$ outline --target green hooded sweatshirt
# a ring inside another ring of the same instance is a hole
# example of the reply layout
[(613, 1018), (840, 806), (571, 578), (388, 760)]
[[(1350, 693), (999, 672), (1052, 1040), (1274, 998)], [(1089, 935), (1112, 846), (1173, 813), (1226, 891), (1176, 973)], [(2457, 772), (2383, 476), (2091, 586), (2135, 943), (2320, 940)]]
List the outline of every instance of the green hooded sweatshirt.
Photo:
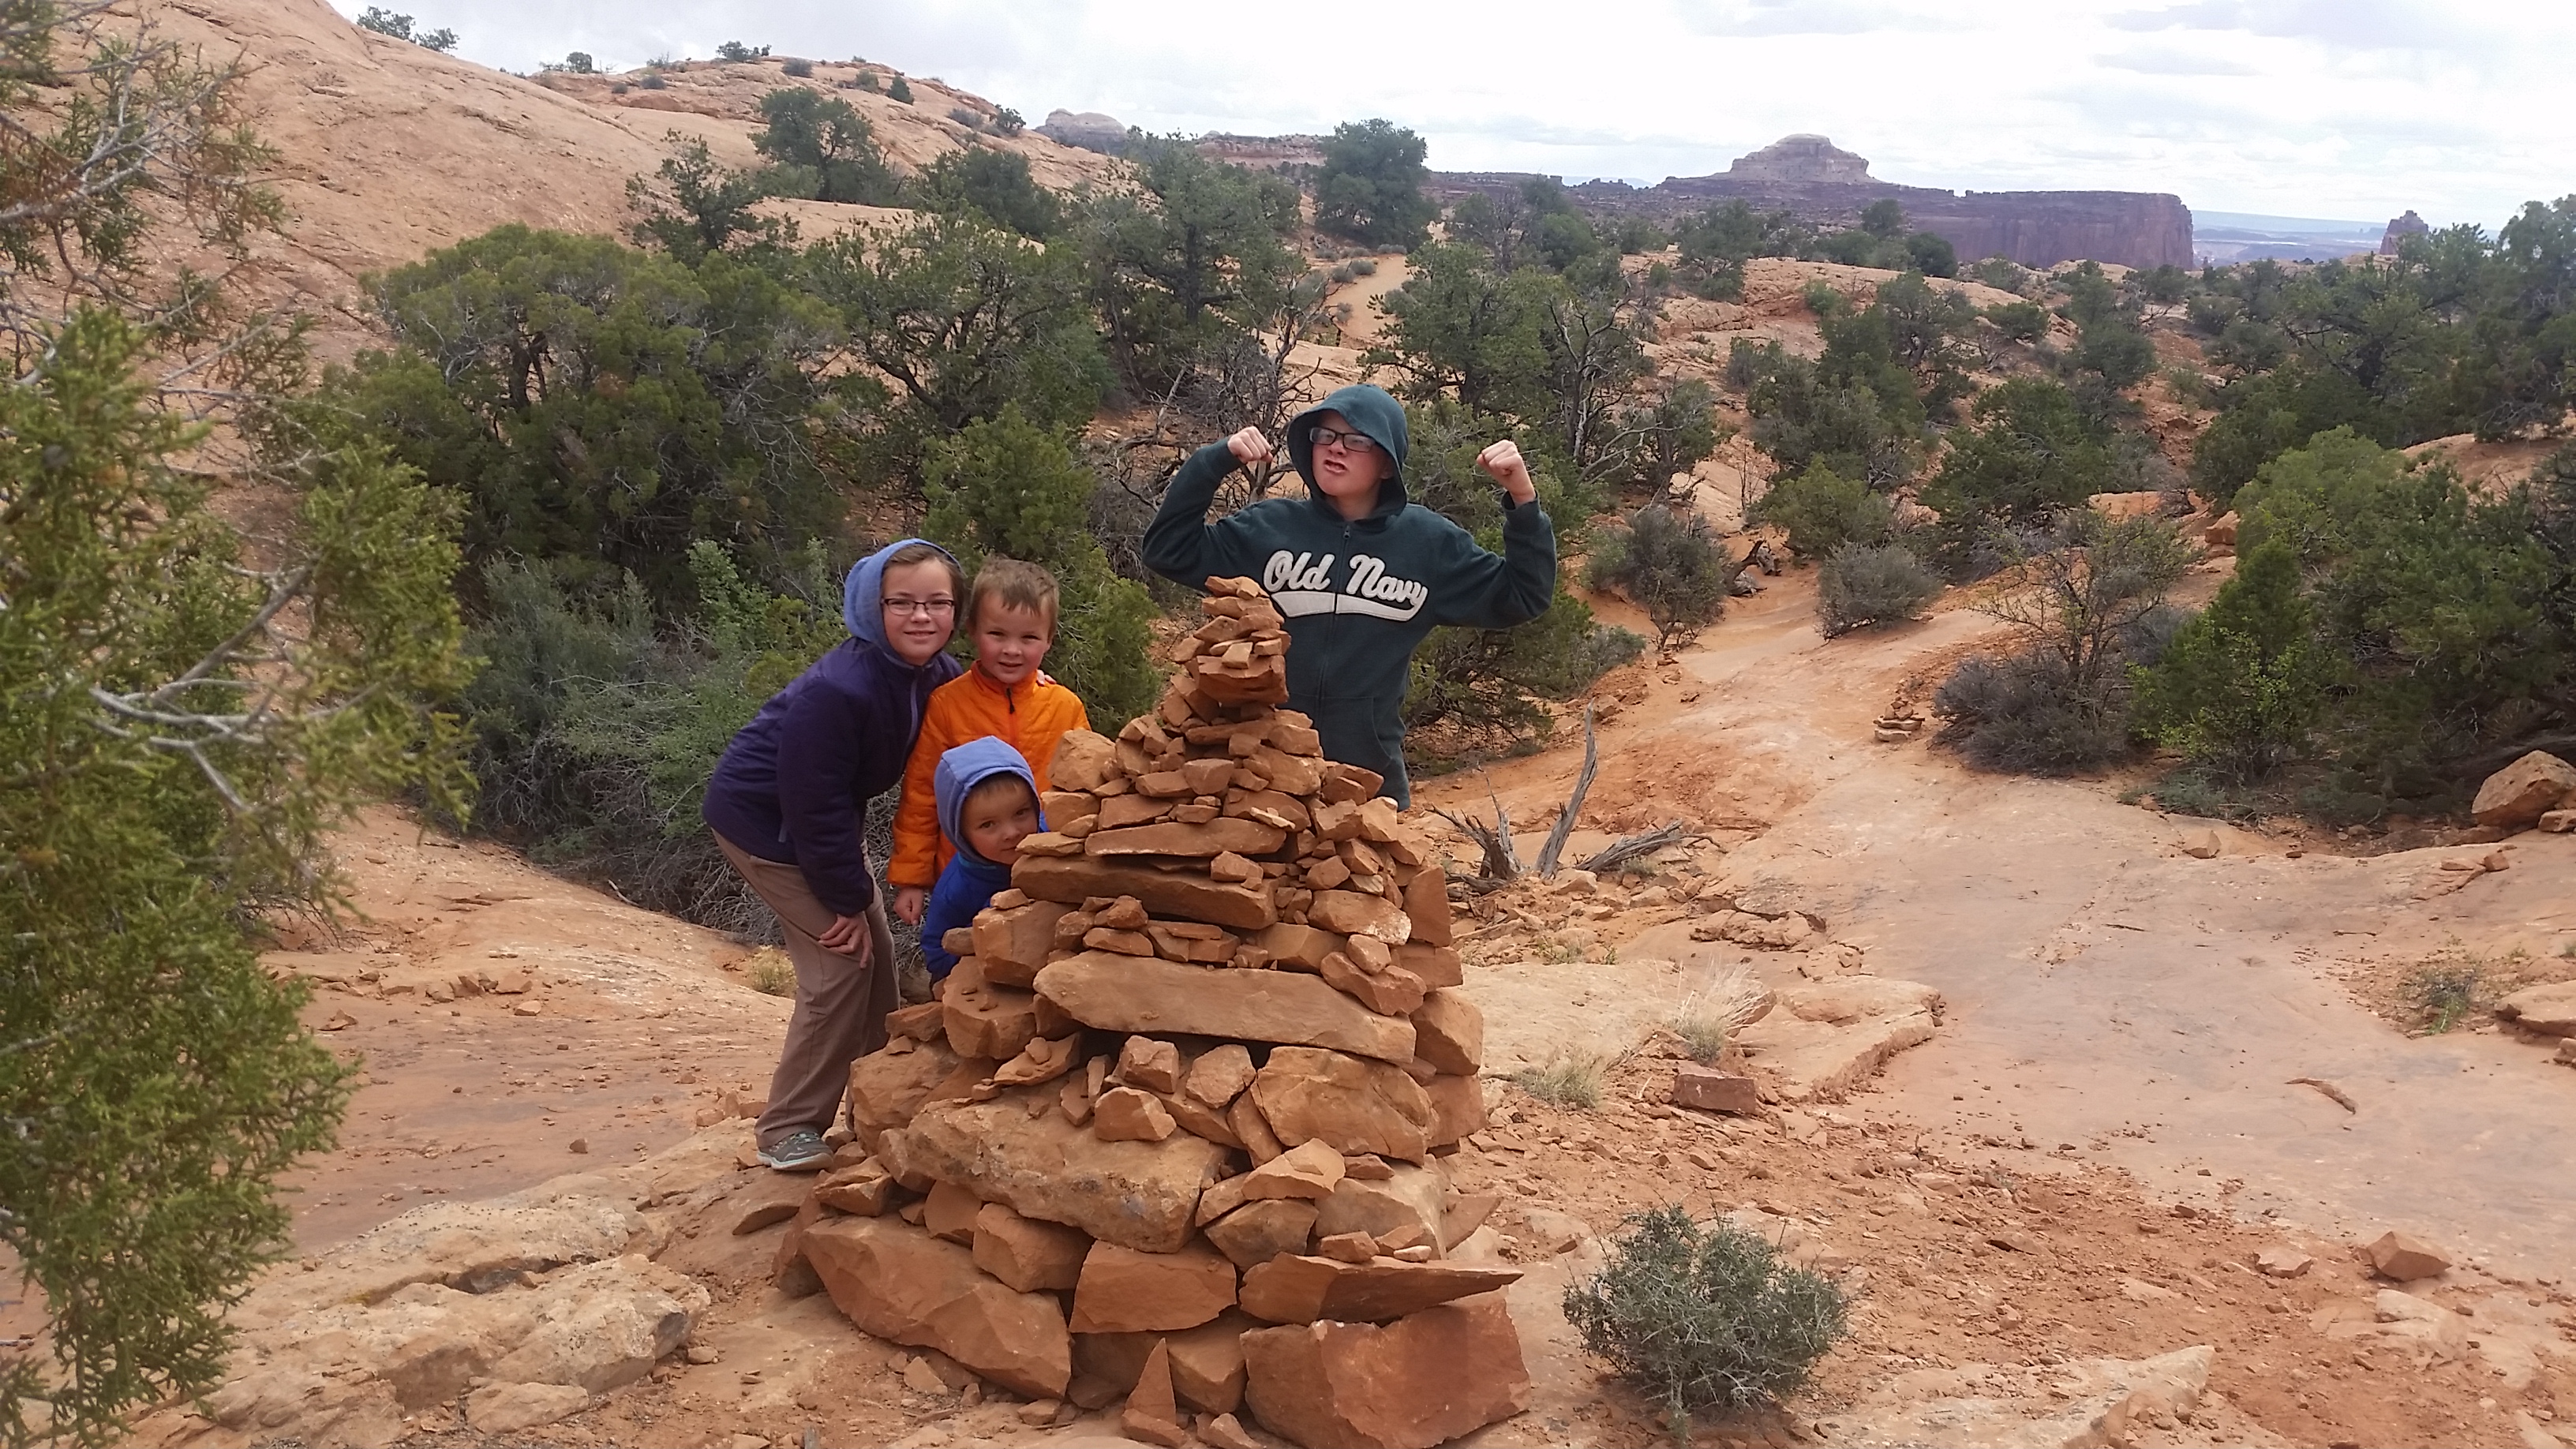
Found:
[[(1220, 482), (1239, 465), (1222, 441), (1199, 449), (1174, 478), (1142, 540), (1144, 562), (1173, 581), (1201, 589), (1209, 577), (1252, 577), (1268, 590), (1293, 642), (1287, 656), (1290, 705), (1313, 717), (1326, 757), (1374, 770), (1384, 777), (1383, 795), (1409, 806), (1401, 714), (1412, 652), (1435, 625), (1498, 629), (1526, 623), (1549, 607), (1557, 576), (1553, 526), (1537, 502), (1505, 508), (1501, 557), (1480, 547), (1468, 531), (1432, 509), (1410, 502), (1400, 475), (1409, 444), (1403, 408), (1383, 389), (1364, 385), (1342, 388), (1288, 423), (1289, 459), (1308, 486), (1308, 497), (1265, 499), (1210, 525), (1205, 516)], [(1333, 411), (1380, 446), (1396, 465), (1367, 517), (1347, 521), (1313, 483), (1311, 429), (1318, 414)]]

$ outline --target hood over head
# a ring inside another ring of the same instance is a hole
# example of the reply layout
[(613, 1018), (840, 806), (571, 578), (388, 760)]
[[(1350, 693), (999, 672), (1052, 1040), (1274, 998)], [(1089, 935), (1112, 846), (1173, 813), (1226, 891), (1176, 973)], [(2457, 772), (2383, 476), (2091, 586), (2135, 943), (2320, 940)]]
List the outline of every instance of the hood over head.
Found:
[(955, 558), (943, 547), (917, 537), (897, 540), (866, 556), (852, 568), (845, 582), (842, 619), (853, 638), (891, 654), (883, 626), (882, 579), (889, 557), (909, 545), (927, 544), (957, 568)]
[[(987, 867), (1000, 868), (1000, 863), (987, 860), (975, 851), (965, 837), (962, 819), (966, 798), (974, 786), (996, 774), (1008, 773), (1026, 782), (1034, 802), (1037, 794), (1034, 775), (1019, 752), (999, 739), (988, 735), (964, 742), (942, 753), (934, 774), (934, 795), (939, 825), (951, 845), (961, 856)], [(1041, 810), (1037, 828), (1046, 828)]]
[(1292, 465), (1307, 485), (1311, 496), (1320, 500), (1323, 496), (1315, 485), (1312, 468), (1312, 445), (1307, 435), (1320, 413), (1338, 412), (1353, 428), (1378, 444), (1396, 466), (1382, 483), (1376, 512), (1387, 511), (1390, 502), (1400, 506), (1407, 497), (1401, 473), (1409, 448), (1409, 426), (1402, 405), (1385, 390), (1374, 385), (1360, 384), (1342, 387), (1291, 419), (1287, 426), (1287, 448)]

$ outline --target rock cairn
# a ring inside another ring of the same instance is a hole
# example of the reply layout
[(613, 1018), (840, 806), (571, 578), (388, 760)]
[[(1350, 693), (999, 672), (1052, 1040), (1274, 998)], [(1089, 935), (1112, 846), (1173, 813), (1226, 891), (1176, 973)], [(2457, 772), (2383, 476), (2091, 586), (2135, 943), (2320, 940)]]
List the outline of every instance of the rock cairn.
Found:
[(961, 956), (940, 1001), (895, 1012), (890, 1045), (852, 1065), (849, 1161), (818, 1180), (780, 1251), (781, 1282), (824, 1291), (863, 1330), (941, 1353), (1016, 1393), (1101, 1409), (1123, 1397), (1129, 1435), (1177, 1446), (1193, 1431), (1210, 1444), (1247, 1443), (1237, 1413), (1303, 1445), (1432, 1446), (1522, 1409), (1530, 1386), (1501, 1290), (1517, 1270), (1449, 1259), (1495, 1203), (1452, 1194), (1438, 1159), (1483, 1122), (1480, 1013), (1462, 996), (1442, 865), (1365, 769), (1325, 760), (1311, 720), (1287, 708), (1283, 620), (1250, 579), (1217, 580), (1159, 708), (1109, 737), (1070, 733), (1052, 759), (1045, 831), (1024, 841), (1010, 888), (946, 944)]

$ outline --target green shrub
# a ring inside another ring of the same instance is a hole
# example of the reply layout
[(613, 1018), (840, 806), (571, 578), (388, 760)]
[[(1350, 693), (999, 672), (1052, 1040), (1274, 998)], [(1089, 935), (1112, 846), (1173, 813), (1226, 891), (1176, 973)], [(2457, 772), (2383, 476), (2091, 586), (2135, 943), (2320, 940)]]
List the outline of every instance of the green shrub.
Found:
[(948, 545), (971, 571), (994, 554), (1038, 564), (1056, 576), (1061, 592), (1056, 641), (1046, 660), (1048, 672), (1081, 696), (1093, 721), (1114, 726), (1152, 707), (1164, 681), (1149, 652), (1153, 602), (1142, 584), (1116, 576), (1100, 543), (1087, 528), (1090, 500), (1100, 483), (1075, 459), (1063, 437), (1029, 422), (1012, 402), (994, 418), (975, 422), (933, 447), (926, 466), (924, 535)]
[(800, 86), (770, 90), (758, 104), (767, 125), (753, 137), (756, 149), (777, 163), (777, 190), (821, 201), (886, 206), (899, 204), (901, 184), (876, 147), (872, 126), (845, 100)]
[(2099, 430), (2082, 416), (2069, 389), (2046, 379), (2015, 378), (1985, 392), (1973, 406), (1976, 427), (1954, 430), (1942, 468), (1923, 488), (1923, 503), (1941, 513), (1943, 530), (1954, 551), (1996, 527), (2027, 527), (2057, 510), (2083, 506), (2109, 463)]
[(1968, 277), (1985, 285), (2004, 291), (2021, 292), (2027, 284), (2030, 274), (2017, 264), (1999, 255), (1993, 255), (1979, 261), (1968, 269)]
[(1818, 577), (1818, 608), (1821, 630), (1828, 638), (1871, 624), (1911, 618), (1942, 591), (1942, 580), (1910, 550), (1898, 544), (1845, 543), (1824, 561)]
[(980, 113), (969, 108), (960, 106), (950, 108), (949, 119), (971, 131), (978, 131), (983, 127), (984, 117)]
[(659, 71), (648, 71), (635, 82), (636, 88), (646, 90), (661, 90), (667, 88), (667, 81)]
[(844, 636), (828, 571), (810, 565), (800, 583), (822, 606), (747, 584), (721, 551), (703, 541), (686, 555), (697, 592), (688, 621), (657, 626), (649, 599), (630, 581), (624, 589), (575, 588), (544, 562), (496, 561), (482, 571), (483, 616), (467, 643), (488, 664), (460, 699), (472, 731), (478, 794), (473, 823), (518, 845), (541, 864), (612, 887), (629, 901), (751, 939), (774, 939), (774, 920), (725, 862), (698, 818), (705, 784), (729, 740), (768, 697)]
[(1025, 129), (1025, 118), (1013, 107), (1003, 106), (998, 108), (991, 120), (991, 128), (997, 133), (1006, 137), (1019, 135)]
[(1058, 232), (1063, 224), (1063, 206), (1056, 194), (1037, 184), (1025, 157), (1016, 152), (969, 147), (949, 152), (915, 174), (908, 187), (908, 202), (919, 209), (954, 216), (972, 211), (990, 223), (1040, 241)]
[(790, 58), (783, 61), (781, 67), (783, 74), (791, 78), (810, 78), (815, 70), (812, 60), (800, 58)]
[(1316, 226), (1320, 230), (1373, 246), (1413, 247), (1423, 243), (1428, 223), (1437, 216), (1437, 205), (1424, 196), (1426, 143), (1419, 135), (1381, 118), (1339, 124), (1326, 140), (1314, 184)]
[(1614, 588), (1646, 612), (1659, 630), (1659, 646), (1667, 651), (1685, 644), (1723, 612), (1730, 582), (1726, 556), (1701, 515), (1654, 505), (1635, 512), (1624, 525), (1605, 529), (1596, 539), (1586, 570), (1586, 585), (1597, 590)]
[(1725, 1220), (1696, 1225), (1681, 1206), (1669, 1205), (1627, 1218), (1631, 1230), (1614, 1241), (1602, 1272), (1565, 1290), (1562, 1309), (1588, 1348), (1650, 1399), (1663, 1403), (1677, 1442), (1688, 1443), (1691, 1416), (1745, 1411), (1788, 1397), (1803, 1386), (1814, 1366), (1848, 1331), (1848, 1311), (1842, 1290), (1818, 1274), (1788, 1265), (1770, 1242)]
[(2301, 594), (2297, 556), (2281, 541), (2272, 538), (2242, 555), (2236, 573), (2220, 590), (2209, 608), (2183, 627), (2154, 669), (2140, 672), (2137, 681), (2137, 720), (2140, 733), (2235, 783), (2259, 779), (2301, 751), (2324, 703), (2325, 665), (2313, 638), (2313, 611)]
[(912, 104), (915, 98), (906, 78), (898, 75), (891, 82), (886, 92), (889, 98), (902, 104)]
[(1355, 280), (1357, 274), (1350, 264), (1344, 263), (1331, 269), (1327, 279), (1334, 285), (1345, 285)]
[(829, 313), (766, 270), (719, 251), (692, 267), (600, 238), (541, 232), (511, 224), (377, 279), (374, 300), (399, 348), (329, 374), (327, 428), (352, 418), (384, 439), (400, 459), (467, 500), (466, 550), (474, 564), (511, 556), (550, 561), (574, 588), (614, 588), (631, 573), (665, 614), (685, 611), (696, 592), (687, 561), (693, 543), (714, 539), (754, 568), (774, 572), (809, 540), (827, 534), (845, 505), (819, 467), (812, 418), (826, 401), (864, 383), (824, 373), (837, 350)]
[(1352, 260), (1348, 264), (1354, 276), (1363, 277), (1373, 276), (1379, 269), (1379, 264), (1375, 258), (1363, 256)]
[(2035, 342), (2048, 335), (2051, 319), (2045, 309), (2030, 300), (1991, 305), (1982, 315), (1995, 324), (2000, 332), (2009, 340), (2017, 342)]
[(1889, 540), (1894, 534), (1893, 502), (1858, 479), (1845, 479), (1820, 463), (1799, 474), (1776, 480), (1751, 509), (1754, 521), (1784, 528), (1791, 548), (1804, 557), (1824, 559), (1849, 544), (1876, 545)]
[(715, 56), (720, 61), (734, 63), (745, 63), (768, 57), (771, 49), (766, 45), (754, 48), (738, 41), (729, 40), (718, 45)]
[(869, 92), (877, 92), (880, 88), (879, 79), (873, 71), (862, 70), (856, 79), (856, 85), (858, 89)]

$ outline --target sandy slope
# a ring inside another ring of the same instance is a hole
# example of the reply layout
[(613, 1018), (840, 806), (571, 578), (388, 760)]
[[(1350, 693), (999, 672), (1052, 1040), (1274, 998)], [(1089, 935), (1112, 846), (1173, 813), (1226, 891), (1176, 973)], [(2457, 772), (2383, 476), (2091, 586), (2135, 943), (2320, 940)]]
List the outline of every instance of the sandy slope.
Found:
[[(1889, 1084), (1909, 1114), (1964, 1145), (1994, 1135), (2033, 1143), (2001, 1157), (2020, 1172), (2071, 1156), (2121, 1163), (2158, 1190), (2212, 1201), (2233, 1182), (2232, 1208), (2344, 1233), (2393, 1225), (2434, 1234), (2514, 1275), (2556, 1274), (2576, 1255), (2576, 1160), (2542, 1145), (2576, 1107), (2576, 1073), (2547, 1063), (2547, 1050), (2485, 1031), (2411, 1040), (2365, 1010), (2335, 977), (2360, 962), (2425, 958), (2455, 940), (2478, 952), (2554, 954), (2576, 940), (2576, 838), (2527, 834), (2511, 841), (2502, 873), (2442, 872), (2444, 858), (2483, 858), (2496, 847), (2411, 850), (2355, 859), (2297, 839), (2229, 830), (2229, 852), (2209, 861), (2182, 855), (2177, 841), (2207, 823), (2116, 803), (2117, 784), (1980, 777), (1923, 744), (1876, 745), (1868, 724), (1905, 687), (1991, 635), (1992, 621), (1960, 609), (1899, 629), (1823, 641), (1795, 584), (1752, 601), (1675, 662), (1685, 689), (1666, 688), (1603, 731), (1604, 765), (1585, 822), (1621, 832), (1680, 817), (1760, 831), (1725, 859), (1731, 882), (1780, 888), (1869, 952), (1873, 970), (1938, 986), (1954, 1010), (1939, 1039), (1897, 1060)], [(1561, 750), (1491, 772), (1518, 821), (1545, 820), (1573, 771), (1572, 753)], [(1480, 805), (1485, 781), (1453, 778), (1422, 791), (1434, 803)], [(1641, 955), (1713, 953), (1668, 933), (1638, 943)], [(2292, 1077), (2333, 1081), (2357, 1103), (2350, 1113)]]

